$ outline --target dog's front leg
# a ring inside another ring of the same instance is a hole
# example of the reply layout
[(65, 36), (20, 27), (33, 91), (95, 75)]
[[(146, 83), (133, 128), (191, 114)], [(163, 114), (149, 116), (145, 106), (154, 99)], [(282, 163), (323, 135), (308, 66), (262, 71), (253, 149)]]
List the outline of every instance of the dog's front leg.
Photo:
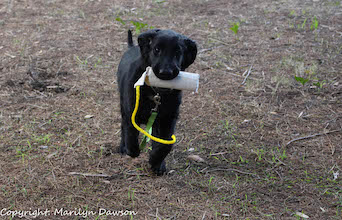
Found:
[[(173, 145), (167, 145), (159, 143), (153, 141), (152, 144), (152, 150), (150, 154), (150, 157), (149, 162), (154, 173), (158, 174), (156, 175), (161, 175), (166, 172), (166, 165), (164, 160), (169, 152), (171, 151)], [(176, 119), (172, 117), (169, 118), (159, 119), (156, 121), (158, 122), (153, 125), (153, 136), (155, 136), (159, 137), (163, 139), (170, 139), (172, 134), (174, 133), (176, 123)]]
[(122, 130), (123, 134), (122, 135), (122, 140), (124, 140), (124, 144), (123, 141), (121, 142), (122, 146), (120, 146), (121, 150), (121, 152), (124, 152), (126, 150), (127, 155), (128, 155), (132, 157), (138, 157), (140, 153), (138, 141), (138, 138), (139, 132), (135, 129), (130, 121), (126, 119), (121, 122), (123, 123)]

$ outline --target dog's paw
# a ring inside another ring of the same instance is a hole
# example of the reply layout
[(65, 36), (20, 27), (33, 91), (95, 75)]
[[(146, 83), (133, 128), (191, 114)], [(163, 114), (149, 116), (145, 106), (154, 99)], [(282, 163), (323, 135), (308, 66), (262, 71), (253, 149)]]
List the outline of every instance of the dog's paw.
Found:
[(164, 161), (159, 165), (151, 166), (152, 171), (157, 175), (160, 176), (164, 174), (165, 174), (166, 170), (166, 165)]
[(126, 155), (127, 153), (127, 149), (125, 145), (121, 144), (119, 148), (119, 153), (123, 155)]
[(139, 148), (133, 148), (133, 150), (128, 148), (124, 145), (120, 145), (119, 152), (119, 153), (123, 155), (127, 155), (132, 157), (134, 158), (139, 156), (140, 155), (140, 151)]
[(137, 151), (129, 151), (128, 149), (127, 154), (128, 155), (134, 158), (139, 156), (140, 155), (140, 151), (139, 150)]

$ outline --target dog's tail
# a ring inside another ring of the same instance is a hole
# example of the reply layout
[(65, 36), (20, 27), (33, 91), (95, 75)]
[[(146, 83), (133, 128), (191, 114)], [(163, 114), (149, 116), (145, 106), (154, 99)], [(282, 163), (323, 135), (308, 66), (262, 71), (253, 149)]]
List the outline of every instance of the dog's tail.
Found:
[(128, 46), (129, 48), (134, 46), (132, 34), (132, 31), (130, 30), (128, 30)]

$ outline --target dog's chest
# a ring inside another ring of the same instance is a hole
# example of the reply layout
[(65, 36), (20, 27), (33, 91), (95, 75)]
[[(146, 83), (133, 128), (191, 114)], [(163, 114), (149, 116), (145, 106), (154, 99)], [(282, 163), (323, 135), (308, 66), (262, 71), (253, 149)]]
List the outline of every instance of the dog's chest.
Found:
[(153, 99), (153, 95), (143, 95), (142, 97), (141, 95), (139, 107), (137, 114), (137, 122), (140, 124), (146, 124), (152, 112), (152, 109), (156, 107), (155, 106)]

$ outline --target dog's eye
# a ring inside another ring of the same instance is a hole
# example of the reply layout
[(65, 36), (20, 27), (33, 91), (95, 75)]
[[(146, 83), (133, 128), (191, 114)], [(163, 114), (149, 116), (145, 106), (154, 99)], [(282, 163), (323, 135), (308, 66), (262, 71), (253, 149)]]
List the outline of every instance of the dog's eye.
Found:
[(161, 48), (155, 47), (154, 50), (153, 50), (156, 55), (160, 54), (161, 50), (159, 49)]

